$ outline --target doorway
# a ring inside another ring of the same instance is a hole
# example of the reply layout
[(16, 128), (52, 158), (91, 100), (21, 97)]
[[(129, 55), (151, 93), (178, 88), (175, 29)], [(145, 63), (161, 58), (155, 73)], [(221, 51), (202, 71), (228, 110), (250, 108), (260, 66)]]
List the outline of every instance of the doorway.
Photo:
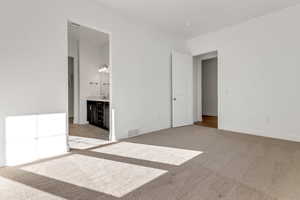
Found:
[(69, 122), (70, 124), (74, 123), (74, 58), (69, 56), (68, 59), (68, 104)]
[(86, 27), (70, 21), (68, 24), (68, 107), (69, 127), (68, 144), (70, 149), (85, 149), (106, 144), (110, 142), (111, 118), (110, 114), (111, 106), (111, 67), (110, 63), (111, 59), (110, 52), (110, 34)]
[(218, 56), (217, 52), (212, 52), (204, 54), (194, 57), (194, 74), (195, 72), (194, 79), (195, 77), (194, 86), (194, 113), (195, 111), (194, 118), (195, 124), (198, 125), (213, 128), (218, 128), (218, 68)]

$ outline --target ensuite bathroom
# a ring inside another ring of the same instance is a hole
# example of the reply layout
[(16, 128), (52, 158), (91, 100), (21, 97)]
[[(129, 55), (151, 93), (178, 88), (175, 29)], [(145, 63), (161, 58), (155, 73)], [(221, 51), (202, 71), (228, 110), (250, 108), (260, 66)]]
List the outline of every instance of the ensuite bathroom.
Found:
[(78, 147), (82, 143), (86, 144), (87, 140), (92, 143), (97, 143), (97, 140), (109, 141), (110, 119), (110, 50), (109, 35), (105, 33), (71, 22), (69, 22), (68, 27), (68, 97), (69, 135), (69, 143), (76, 143)]

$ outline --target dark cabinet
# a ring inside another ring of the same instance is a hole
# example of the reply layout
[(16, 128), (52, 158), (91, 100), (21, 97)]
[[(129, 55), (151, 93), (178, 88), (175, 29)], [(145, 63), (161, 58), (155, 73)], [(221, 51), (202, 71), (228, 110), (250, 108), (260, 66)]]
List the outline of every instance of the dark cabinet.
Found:
[(104, 129), (109, 130), (109, 102), (93, 101), (87, 101), (87, 121), (91, 124)]

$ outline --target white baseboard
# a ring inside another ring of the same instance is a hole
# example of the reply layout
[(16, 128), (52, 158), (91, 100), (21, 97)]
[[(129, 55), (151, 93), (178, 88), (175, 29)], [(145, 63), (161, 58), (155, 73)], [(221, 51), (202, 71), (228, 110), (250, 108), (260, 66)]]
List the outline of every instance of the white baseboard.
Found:
[(295, 135), (289, 134), (284, 135), (284, 136), (274, 135), (268, 134), (267, 132), (260, 130), (241, 129), (239, 128), (230, 128), (226, 127), (224, 128), (218, 128), (221, 130), (233, 132), (237, 133), (250, 135), (263, 137), (275, 139), (284, 140), (295, 142), (300, 142), (300, 137)]

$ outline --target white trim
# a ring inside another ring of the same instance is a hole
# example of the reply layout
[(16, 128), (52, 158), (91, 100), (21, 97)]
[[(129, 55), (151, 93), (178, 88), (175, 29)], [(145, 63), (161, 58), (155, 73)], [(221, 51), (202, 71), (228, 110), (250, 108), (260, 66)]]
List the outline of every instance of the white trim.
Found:
[(250, 135), (254, 137), (256, 136), (261, 137), (266, 137), (266, 138), (282, 140), (294, 142), (300, 142), (300, 137), (298, 135), (286, 134), (284, 136), (280, 135), (274, 135), (270, 136), (270, 134), (267, 134), (267, 132), (260, 130), (245, 129), (237, 128), (218, 128), (223, 131), (227, 131), (239, 134), (243, 134)]

